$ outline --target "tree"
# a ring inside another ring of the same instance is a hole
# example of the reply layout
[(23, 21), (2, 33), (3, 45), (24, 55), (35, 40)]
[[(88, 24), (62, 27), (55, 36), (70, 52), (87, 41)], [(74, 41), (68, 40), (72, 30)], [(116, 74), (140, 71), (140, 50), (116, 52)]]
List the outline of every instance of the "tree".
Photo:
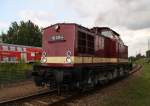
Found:
[(3, 32), (2, 36), (3, 40), (4, 43), (15, 44), (23, 45), (32, 46), (39, 46), (40, 48), (41, 44), (42, 40), (41, 42), (42, 36), (41, 29), (39, 27), (29, 20), (29, 21), (26, 22), (22, 21), (18, 24), (19, 23), (15, 22), (11, 23), (11, 27), (10, 25), (9, 29), (5, 35)]
[(130, 62), (134, 62), (136, 59), (136, 57), (132, 56), (130, 56), (129, 59)]
[(146, 57), (149, 58), (150, 58), (150, 50), (146, 51)]
[(146, 52), (147, 62), (150, 63), (150, 50), (149, 50), (147, 51)]

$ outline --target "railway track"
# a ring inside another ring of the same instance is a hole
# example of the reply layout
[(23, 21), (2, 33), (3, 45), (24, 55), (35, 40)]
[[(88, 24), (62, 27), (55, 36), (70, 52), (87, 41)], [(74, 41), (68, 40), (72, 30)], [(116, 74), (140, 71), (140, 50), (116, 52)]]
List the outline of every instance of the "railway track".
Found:
[(51, 91), (37, 92), (37, 93), (30, 95), (19, 97), (12, 99), (8, 100), (0, 101), (0, 106), (35, 106), (33, 105), (29, 105), (28, 101), (35, 100), (39, 98), (39, 97), (43, 97), (52, 95), (52, 94), (56, 93), (56, 90), (53, 90)]
[[(114, 82), (113, 83), (102, 86), (90, 91), (89, 93), (89, 91), (85, 92), (78, 94), (80, 93), (68, 94), (64, 94), (60, 96), (57, 95), (56, 90), (43, 92), (27, 96), (9, 100), (1, 102), (0, 101), (0, 106), (57, 106), (55, 105), (60, 106), (63, 104), (68, 103), (72, 101), (77, 98), (81, 97), (82, 95), (82, 97), (86, 95), (88, 95), (93, 92), (97, 89), (100, 90), (100, 89), (104, 89), (108, 86), (110, 86), (114, 83), (116, 83), (116, 81)], [(129, 75), (131, 75), (141, 69), (142, 67), (143, 66), (139, 65), (135, 67), (134, 68), (132, 71), (130, 71)]]
[(133, 68), (133, 70), (129, 72), (129, 75), (131, 75), (136, 72), (140, 70), (141, 68), (142, 70), (142, 65), (137, 65), (137, 66)]

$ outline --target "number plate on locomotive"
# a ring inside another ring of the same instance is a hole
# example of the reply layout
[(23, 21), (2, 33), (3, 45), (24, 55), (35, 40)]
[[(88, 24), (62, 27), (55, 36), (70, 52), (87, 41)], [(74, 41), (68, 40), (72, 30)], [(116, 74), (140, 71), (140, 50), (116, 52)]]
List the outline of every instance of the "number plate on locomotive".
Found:
[(51, 36), (49, 40), (51, 42), (60, 41), (64, 41), (64, 36), (62, 35), (53, 35), (55, 36)]

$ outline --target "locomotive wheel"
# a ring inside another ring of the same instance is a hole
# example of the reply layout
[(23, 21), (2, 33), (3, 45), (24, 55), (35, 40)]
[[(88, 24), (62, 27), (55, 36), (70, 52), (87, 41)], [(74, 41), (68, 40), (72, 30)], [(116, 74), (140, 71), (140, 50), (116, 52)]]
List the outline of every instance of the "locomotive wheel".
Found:
[(115, 68), (113, 74), (113, 79), (117, 78), (118, 76), (118, 70), (119, 69)]
[(89, 75), (88, 81), (88, 85), (91, 85), (89, 86), (94, 87), (94, 80), (91, 75), (90, 77)]
[(124, 72), (125, 76), (128, 76), (129, 74), (129, 72), (126, 68)]
[(100, 80), (100, 84), (102, 85), (107, 84), (109, 80), (108, 79), (108, 73), (105, 73), (104, 78), (103, 80)]
[(94, 73), (90, 73), (88, 76), (88, 79), (87, 77), (86, 82), (83, 88), (85, 90), (93, 88), (96, 86), (96, 79)]
[(92, 84), (94, 88), (97, 84), (98, 83), (98, 79), (96, 75), (92, 74)]
[(123, 67), (120, 67), (119, 70), (119, 77), (120, 77), (124, 76), (124, 72)]
[(109, 81), (113, 79), (113, 76), (111, 72), (110, 71), (107, 75), (108, 82)]

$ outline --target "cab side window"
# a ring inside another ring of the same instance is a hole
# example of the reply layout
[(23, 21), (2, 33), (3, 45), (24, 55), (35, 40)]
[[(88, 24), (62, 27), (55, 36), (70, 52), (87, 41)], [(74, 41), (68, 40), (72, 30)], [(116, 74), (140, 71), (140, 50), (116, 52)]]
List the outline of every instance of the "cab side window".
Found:
[(93, 54), (94, 52), (94, 37), (90, 35), (87, 34), (87, 53), (89, 54)]
[(81, 53), (85, 53), (86, 51), (86, 34), (80, 31), (78, 33), (78, 52)]
[(93, 36), (80, 31), (78, 31), (78, 51), (79, 53), (88, 54), (93, 54), (94, 52), (94, 37)]

